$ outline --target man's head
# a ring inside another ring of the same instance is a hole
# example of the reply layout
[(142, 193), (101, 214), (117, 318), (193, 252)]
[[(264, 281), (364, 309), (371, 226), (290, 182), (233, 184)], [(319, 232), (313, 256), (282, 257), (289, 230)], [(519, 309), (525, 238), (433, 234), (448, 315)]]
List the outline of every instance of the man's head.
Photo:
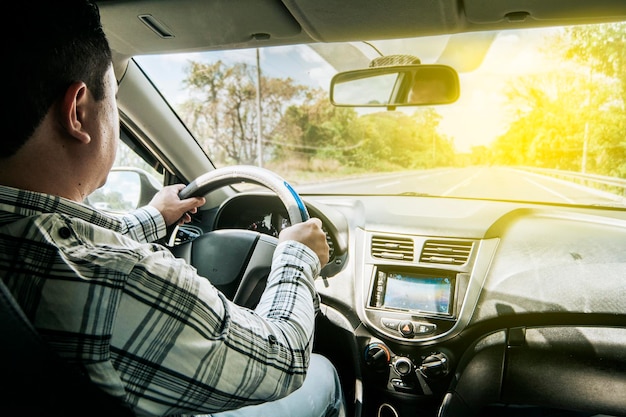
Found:
[(18, 41), (8, 45), (11, 61), (6, 96), (11, 105), (2, 112), (5, 119), (3, 125), (8, 131), (3, 133), (4, 144), (0, 148), (0, 184), (59, 196), (79, 201), (104, 184), (115, 157), (119, 135), (119, 118), (116, 100), (117, 84), (112, 64), (112, 53), (101, 25), (98, 8), (87, 0), (37, 1), (18, 4), (15, 14), (24, 20), (16, 27)]
[(13, 6), (18, 8), (10, 13), (19, 20), (13, 30), (17, 32), (7, 46), (9, 50), (5, 56), (9, 59), (7, 83), (3, 88), (9, 105), (2, 113), (6, 121), (2, 124), (7, 131), (3, 132), (4, 144), (0, 148), (0, 158), (10, 157), (27, 141), (53, 104), (59, 100), (71, 84), (78, 81), (83, 81), (96, 100), (101, 100), (104, 96), (104, 85), (105, 75), (111, 65), (111, 51), (100, 23), (99, 11), (95, 5), (85, 0), (39, 1), (25, 1)]

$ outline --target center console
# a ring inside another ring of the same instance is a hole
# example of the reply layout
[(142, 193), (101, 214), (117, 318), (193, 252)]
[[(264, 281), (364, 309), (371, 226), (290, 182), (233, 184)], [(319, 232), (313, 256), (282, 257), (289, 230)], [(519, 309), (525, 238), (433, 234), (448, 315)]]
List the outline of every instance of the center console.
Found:
[(363, 354), (364, 374), (369, 397), (380, 415), (407, 416), (406, 410), (415, 410), (418, 402), (421, 408), (439, 404), (439, 397), (445, 390), (457, 359), (446, 346), (446, 341), (453, 338), (469, 323), (475, 307), (493, 254), (497, 245), (497, 239), (461, 239), (377, 232), (360, 230), (356, 239), (360, 246), (356, 272), (362, 277), (360, 288), (356, 288), (358, 314), (364, 326), (359, 338)]
[(483, 240), (461, 239), (369, 232), (363, 232), (363, 248), (361, 264), (363, 278), (359, 304), (360, 315), (366, 325), (377, 334), (389, 340), (412, 344), (453, 336), (454, 332), (468, 323), (478, 298), (488, 263), (476, 262), (481, 251), (489, 251), (491, 242)]
[(374, 265), (366, 304), (365, 313), (373, 327), (386, 336), (407, 341), (414, 340), (422, 340), (444, 334), (452, 328), (460, 307), (456, 301), (462, 300), (467, 286), (468, 274), (448, 270), (382, 265)]

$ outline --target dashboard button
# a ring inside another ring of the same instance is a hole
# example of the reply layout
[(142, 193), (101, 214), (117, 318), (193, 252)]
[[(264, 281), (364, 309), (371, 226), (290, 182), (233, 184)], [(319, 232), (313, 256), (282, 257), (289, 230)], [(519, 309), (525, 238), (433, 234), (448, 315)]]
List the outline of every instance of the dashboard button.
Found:
[(390, 319), (386, 318), (382, 318), (381, 321), (382, 325), (387, 328), (392, 330), (396, 331), (398, 330), (399, 322), (398, 320)]
[(435, 331), (437, 326), (435, 324), (427, 323), (414, 323), (414, 329), (415, 333), (420, 334), (426, 334), (431, 333)]
[(399, 330), (402, 335), (406, 337), (412, 337), (414, 334), (414, 326), (413, 322), (409, 321), (402, 321), (400, 324)]

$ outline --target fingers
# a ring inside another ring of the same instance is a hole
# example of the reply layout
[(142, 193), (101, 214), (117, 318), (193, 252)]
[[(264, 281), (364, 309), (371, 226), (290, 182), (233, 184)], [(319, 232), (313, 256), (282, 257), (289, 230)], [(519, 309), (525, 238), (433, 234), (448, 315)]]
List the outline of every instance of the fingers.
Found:
[(294, 240), (304, 244), (314, 251), (317, 255), (321, 263), (322, 267), (329, 261), (329, 247), (326, 239), (326, 235), (322, 228), (322, 223), (320, 219), (316, 218), (312, 218), (304, 222), (296, 224), (284, 229), (279, 236), (279, 240)]
[[(196, 213), (198, 207), (203, 206), (206, 202), (206, 198), (199, 196), (194, 197), (189, 197), (185, 199), (180, 199), (181, 202), (187, 206), (187, 211), (191, 211), (192, 213)], [(185, 187), (185, 184), (176, 184), (172, 186), (178, 195)]]
[(315, 217), (308, 219), (306, 222), (315, 224), (321, 231), (322, 225), (322, 221), (318, 218), (313, 218)]
[(184, 184), (177, 184), (167, 186), (160, 190), (153, 198), (150, 204), (159, 210), (168, 226), (176, 223), (181, 224), (191, 222), (191, 215), (197, 212), (198, 207), (202, 206), (206, 201), (204, 197), (192, 197), (181, 200), (178, 193), (185, 187)]
[(180, 225), (191, 222), (191, 216), (187, 213), (186, 213), (182, 215), (182, 217), (178, 220), (177, 224)]
[(197, 213), (198, 207), (203, 205), (205, 203), (205, 199), (200, 197), (191, 197), (184, 200), (180, 200), (177, 212), (183, 212), (178, 222), (179, 226), (181, 224), (188, 223), (192, 221), (191, 215)]

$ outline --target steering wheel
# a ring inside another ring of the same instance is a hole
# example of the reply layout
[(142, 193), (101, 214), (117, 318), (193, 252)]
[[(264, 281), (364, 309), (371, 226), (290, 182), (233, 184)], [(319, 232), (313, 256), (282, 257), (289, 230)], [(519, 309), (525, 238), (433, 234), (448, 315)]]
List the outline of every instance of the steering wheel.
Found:
[[(271, 267), (273, 253), (279, 240), (271, 236), (247, 230), (226, 229), (208, 232), (191, 241), (169, 248), (175, 256), (184, 259), (196, 268), (199, 275), (204, 276), (230, 299), (242, 306), (254, 308), (264, 290)], [(203, 196), (212, 191), (227, 185), (248, 182), (263, 186), (274, 192), (280, 199), (287, 210), (292, 225), (309, 219), (309, 215), (304, 203), (292, 187), (282, 178), (273, 172), (263, 168), (245, 165), (237, 165), (217, 169), (201, 175), (186, 186), (179, 194), (181, 199), (196, 196)]]

